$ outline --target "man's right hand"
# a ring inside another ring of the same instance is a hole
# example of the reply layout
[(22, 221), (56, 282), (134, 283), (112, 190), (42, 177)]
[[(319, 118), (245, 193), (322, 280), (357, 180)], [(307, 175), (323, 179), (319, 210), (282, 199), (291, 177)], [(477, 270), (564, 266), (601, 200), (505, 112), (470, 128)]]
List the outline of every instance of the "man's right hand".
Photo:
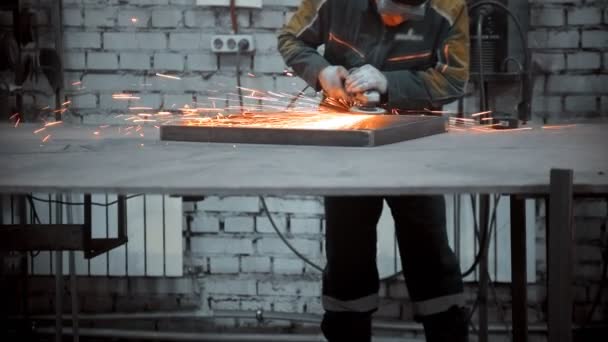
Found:
[(326, 93), (328, 97), (330, 97), (339, 100), (347, 100), (348, 96), (344, 87), (344, 81), (348, 76), (348, 71), (344, 67), (340, 66), (328, 66), (322, 70), (319, 74), (318, 78), (321, 86)]

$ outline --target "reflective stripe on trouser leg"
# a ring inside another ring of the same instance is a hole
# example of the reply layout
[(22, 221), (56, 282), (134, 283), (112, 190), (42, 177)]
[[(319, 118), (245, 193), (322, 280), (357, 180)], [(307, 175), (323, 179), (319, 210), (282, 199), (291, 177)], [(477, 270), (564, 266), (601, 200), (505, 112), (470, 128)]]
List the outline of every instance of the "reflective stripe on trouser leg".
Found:
[(461, 307), (465, 305), (464, 293), (458, 293), (456, 294), (448, 295), (434, 298), (422, 301), (413, 302), (413, 311), (415, 316), (426, 316), (446, 311), (452, 307), (455, 306)]
[(326, 311), (341, 312), (368, 312), (376, 310), (378, 307), (379, 301), (379, 297), (376, 293), (368, 296), (352, 300), (340, 300), (327, 295), (322, 296), (322, 301), (323, 307)]

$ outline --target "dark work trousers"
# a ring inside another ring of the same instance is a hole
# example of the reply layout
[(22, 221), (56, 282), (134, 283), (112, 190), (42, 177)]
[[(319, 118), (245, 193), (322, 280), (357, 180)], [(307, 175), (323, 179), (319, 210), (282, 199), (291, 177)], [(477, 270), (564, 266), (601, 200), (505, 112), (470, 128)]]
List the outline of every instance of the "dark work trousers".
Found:
[(369, 341), (371, 337), (371, 314), (378, 309), (379, 276), (376, 263), (377, 247), (376, 227), (383, 207), (383, 198), (388, 201), (395, 223), (395, 229), (406, 283), (416, 317), (420, 320), (464, 305), (463, 284), (458, 260), (448, 244), (446, 229), (444, 196), (396, 196), (392, 197), (325, 197), (327, 263), (323, 275), (323, 304), (325, 313), (321, 328), (329, 341)]

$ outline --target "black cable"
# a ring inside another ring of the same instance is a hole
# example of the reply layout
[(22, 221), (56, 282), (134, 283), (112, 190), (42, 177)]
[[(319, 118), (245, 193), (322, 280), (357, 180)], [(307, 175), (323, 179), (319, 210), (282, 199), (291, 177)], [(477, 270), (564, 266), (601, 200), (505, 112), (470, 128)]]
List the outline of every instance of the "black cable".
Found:
[[(54, 200), (49, 200), (40, 198), (32, 195), (27, 195), (32, 199), (40, 202), (49, 203), (60, 204), (65, 205), (69, 205), (82, 206), (86, 204), (83, 202), (70, 202)], [(111, 206), (118, 203), (119, 201), (120, 200), (115, 200), (115, 201), (104, 203), (91, 202), (91, 205), (95, 206), (106, 207)], [(126, 199), (130, 199), (138, 197), (143, 196), (143, 194), (137, 194), (135, 195), (127, 196)]]
[(302, 260), (317, 270), (323, 273), (323, 268), (322, 268), (313, 262), (303, 255), (290, 243), (280, 231), (277, 226), (268, 208), (265, 200), (263, 196), (258, 196), (262, 204), (263, 209), (267, 216), (273, 228), (285, 245), (297, 256)]
[(525, 110), (525, 116), (522, 120), (521, 114), (519, 115), (521, 120), (525, 122), (529, 120), (531, 97), (531, 79), (532, 81), (530, 62), (530, 53), (527, 41), (527, 37), (522, 28), (521, 23), (517, 17), (507, 6), (500, 2), (493, 0), (482, 0), (480, 1), (471, 3), (468, 8), (471, 12), (475, 9), (482, 6), (491, 6), (503, 10), (513, 21), (519, 34), (524, 58), (523, 69), (524, 69), (522, 82), (523, 95), (521, 103), (518, 106), (518, 111)]
[(285, 110), (287, 110), (291, 108), (296, 102), (305, 92), (310, 86), (311, 85), (306, 85), (298, 94), (298, 95), (293, 98), (285, 108)]
[(495, 224), (496, 219), (497, 207), (500, 200), (500, 196), (495, 197), (494, 206), (488, 231), (481, 235), (479, 232), (476, 214), (476, 206), (474, 203), (474, 197), (475, 196), (471, 195), (471, 205), (473, 213), (474, 225), (474, 229), (475, 233), (480, 245), (479, 251), (476, 255), (472, 265), (466, 271), (462, 273), (462, 277), (464, 278), (468, 276), (474, 272), (480, 261), (483, 249), (483, 247), (489, 240), (488, 234), (489, 235), (491, 234), (492, 228)]
[(479, 72), (479, 76), (480, 98), (480, 111), (487, 111), (487, 101), (485, 85), (485, 79), (483, 61), (483, 53), (482, 44), (483, 46), (482, 32), (484, 15), (479, 13), (477, 20), (477, 46), (478, 54), (479, 62), (478, 60)]

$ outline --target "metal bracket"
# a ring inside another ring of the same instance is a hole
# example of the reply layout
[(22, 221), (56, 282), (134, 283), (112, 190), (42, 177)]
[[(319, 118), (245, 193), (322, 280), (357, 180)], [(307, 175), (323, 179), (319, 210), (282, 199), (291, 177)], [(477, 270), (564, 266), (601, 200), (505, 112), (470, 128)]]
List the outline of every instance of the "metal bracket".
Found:
[[(15, 251), (27, 251), (40, 250), (51, 251), (80, 250), (84, 252), (84, 257), (90, 259), (122, 245), (128, 241), (127, 233), (126, 200), (126, 195), (119, 195), (117, 203), (118, 209), (118, 236), (114, 238), (92, 238), (92, 203), (90, 194), (84, 194), (84, 224), (6, 224), (0, 225), (0, 250)], [(21, 217), (25, 217), (25, 197), (21, 196), (19, 205)]]

